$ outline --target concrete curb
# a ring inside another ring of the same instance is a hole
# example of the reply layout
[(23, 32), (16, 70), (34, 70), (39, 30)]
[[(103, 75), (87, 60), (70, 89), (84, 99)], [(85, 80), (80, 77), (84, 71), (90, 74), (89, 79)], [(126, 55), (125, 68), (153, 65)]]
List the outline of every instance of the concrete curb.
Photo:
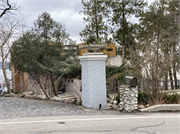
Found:
[(180, 104), (163, 104), (161, 105), (157, 105), (142, 109), (139, 109), (140, 112), (158, 112), (169, 111), (180, 112)]

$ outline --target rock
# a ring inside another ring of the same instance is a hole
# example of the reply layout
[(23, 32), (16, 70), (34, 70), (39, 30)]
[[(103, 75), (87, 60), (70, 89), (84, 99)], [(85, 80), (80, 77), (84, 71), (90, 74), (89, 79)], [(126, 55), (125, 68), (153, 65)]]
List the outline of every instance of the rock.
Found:
[(21, 98), (21, 94), (17, 94), (17, 97)]
[(76, 104), (78, 105), (82, 105), (82, 101), (80, 100), (78, 100)]
[(31, 94), (27, 91), (23, 92), (23, 94), (27, 97), (31, 96)]
[(25, 98), (31, 98), (31, 95), (27, 94), (26, 93)]
[(33, 92), (31, 91), (28, 92), (30, 93), (28, 94), (33, 95)]
[(42, 95), (38, 95), (37, 98), (39, 99), (43, 99), (41, 98), (42, 96)]
[(107, 103), (109, 103), (110, 102), (107, 98)]
[(137, 106), (133, 106), (133, 109), (136, 110), (138, 109)]
[(36, 95), (32, 95), (31, 98), (32, 99), (37, 99), (37, 96)]
[(113, 104), (109, 103), (108, 104), (107, 103), (108, 107), (112, 107)]
[(32, 96), (27, 97), (30, 99), (34, 99), (34, 97)]
[(15, 94), (11, 92), (10, 95), (10, 97), (15, 97)]
[(115, 99), (113, 103), (113, 104), (117, 105), (117, 101)]
[(146, 107), (149, 107), (149, 104), (147, 104)]
[(66, 100), (62, 99), (59, 101), (63, 103), (63, 102)]
[(69, 99), (65, 99), (64, 102), (64, 103), (68, 103)]
[(10, 94), (6, 94), (6, 95), (3, 96), (5, 97), (11, 97), (11, 95)]
[(138, 105), (138, 109), (142, 109), (146, 107), (144, 105), (140, 105), (139, 107)]
[(137, 94), (134, 95), (137, 99), (138, 95)]
[(75, 100), (74, 99), (73, 104), (76, 104), (77, 100)]
[(130, 109), (131, 108), (127, 106), (123, 109), (125, 109), (125, 111), (129, 111)]
[(47, 99), (45, 95), (42, 95), (41, 98), (42, 100), (46, 100)]
[(133, 93), (131, 93), (130, 96), (134, 97), (136, 95)]
[(107, 97), (108, 104), (111, 100), (111, 99)]
[(121, 108), (118, 108), (115, 110), (120, 111)]
[(124, 103), (122, 102), (120, 102), (119, 105), (124, 105)]
[(126, 104), (125, 103), (125, 107), (128, 107), (130, 105)]
[(125, 91), (129, 91), (129, 88), (125, 88)]
[(68, 103), (71, 104), (73, 103), (73, 100), (69, 99)]
[(19, 94), (14, 94), (14, 97), (17, 97), (18, 95)]
[(112, 105), (112, 109), (117, 109), (117, 106), (116, 105)]
[(62, 99), (59, 97), (55, 96), (50, 99), (52, 101), (60, 101)]

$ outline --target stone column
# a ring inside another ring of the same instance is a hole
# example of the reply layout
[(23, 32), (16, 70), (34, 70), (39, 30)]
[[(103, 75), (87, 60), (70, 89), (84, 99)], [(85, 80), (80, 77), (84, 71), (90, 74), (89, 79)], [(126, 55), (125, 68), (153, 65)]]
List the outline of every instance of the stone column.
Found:
[(119, 90), (120, 92), (120, 100), (119, 107), (120, 105), (120, 110), (126, 112), (132, 112), (137, 109), (138, 102), (137, 97), (138, 99), (138, 92), (137, 87), (131, 87), (127, 85), (121, 85)]
[(79, 57), (81, 61), (81, 70), (82, 88), (82, 106), (86, 107), (87, 108), (92, 108), (96, 109), (100, 107), (103, 108), (107, 107), (106, 92), (106, 76), (105, 61), (107, 57), (107, 55), (103, 55), (103, 53), (85, 53), (84, 55)]

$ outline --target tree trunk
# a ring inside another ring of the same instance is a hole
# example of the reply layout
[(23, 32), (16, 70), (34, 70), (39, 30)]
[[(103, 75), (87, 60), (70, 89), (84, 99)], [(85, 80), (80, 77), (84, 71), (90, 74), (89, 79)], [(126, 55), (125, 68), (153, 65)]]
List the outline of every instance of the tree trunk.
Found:
[(164, 81), (165, 90), (168, 90), (168, 73), (166, 73), (165, 76), (165, 83)]
[(171, 90), (175, 89), (173, 87), (173, 82), (172, 73), (170, 69), (169, 71), (169, 78), (170, 78)]
[[(173, 73), (175, 84), (175, 89), (177, 89), (177, 82), (176, 69), (175, 64), (176, 66), (176, 47), (175, 38), (174, 40), (175, 36), (175, 30), (176, 30), (174, 26), (175, 24), (175, 16), (174, 15), (175, 7), (173, 6)], [(176, 1), (173, 0), (173, 5), (174, 3)]]
[(175, 89), (179, 89), (177, 87), (177, 80), (176, 71), (173, 71), (174, 79), (175, 83), (174, 81), (175, 85)]
[(54, 76), (50, 75), (52, 85), (53, 91), (55, 96), (59, 96), (57, 94), (57, 91), (56, 91), (53, 79), (53, 77)]
[(94, 4), (95, 10), (94, 8), (95, 14), (95, 24), (96, 30), (95, 28), (96, 32), (95, 30), (96, 34), (96, 38), (98, 39), (99, 42), (99, 34), (98, 30), (99, 32), (98, 27), (98, 26), (97, 22), (98, 24), (97, 20), (98, 22), (97, 18), (97, 2), (98, 1), (94, 0)]
[(125, 7), (124, 0), (123, 1), (123, 40), (122, 53), (122, 63), (124, 63), (126, 58), (125, 55), (125, 16), (124, 9)]
[(156, 58), (156, 65), (155, 63), (156, 67), (155, 74), (156, 83), (155, 84), (157, 85), (155, 85), (158, 90), (159, 82), (158, 84), (159, 78), (158, 73), (159, 75), (158, 69), (159, 65), (158, 67), (159, 63), (159, 50), (158, 52), (159, 48), (159, 32), (156, 34), (158, 34), (157, 37), (157, 45)]
[[(173, 67), (173, 73), (175, 84), (175, 89), (177, 89), (177, 79), (176, 72), (175, 61), (176, 63), (175, 58), (175, 54), (174, 56)], [(175, 44), (173, 47), (174, 54), (176, 53), (175, 48)]]
[[(4, 60), (2, 60), (2, 66), (3, 74), (5, 82), (7, 88), (7, 92), (10, 93), (11, 91), (10, 86), (10, 82), (8, 78), (7, 79), (6, 71), (6, 67), (4, 67)], [(3, 86), (3, 85), (2, 84), (2, 86)]]
[(44, 93), (49, 100), (51, 98), (47, 93), (45, 89), (43, 87), (40, 81), (39, 75), (38, 77), (37, 75), (38, 79), (37, 81), (41, 88)]

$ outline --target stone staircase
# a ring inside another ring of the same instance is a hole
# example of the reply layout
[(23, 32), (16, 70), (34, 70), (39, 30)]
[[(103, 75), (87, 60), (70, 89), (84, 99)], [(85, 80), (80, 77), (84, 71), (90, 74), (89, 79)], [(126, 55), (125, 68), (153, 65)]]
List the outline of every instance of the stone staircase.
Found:
[(72, 94), (68, 93), (62, 93), (64, 94), (60, 94), (57, 96), (62, 98), (60, 99), (68, 99), (75, 100), (76, 99)]

